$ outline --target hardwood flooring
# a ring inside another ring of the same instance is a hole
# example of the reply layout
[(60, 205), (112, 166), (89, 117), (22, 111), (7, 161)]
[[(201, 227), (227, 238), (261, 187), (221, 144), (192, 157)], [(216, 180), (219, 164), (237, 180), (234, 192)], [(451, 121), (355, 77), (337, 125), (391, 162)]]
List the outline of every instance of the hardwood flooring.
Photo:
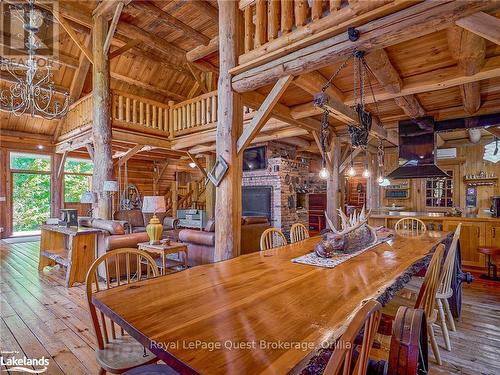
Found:
[[(78, 284), (72, 288), (64, 287), (64, 270), (53, 269), (49, 272), (39, 273), (37, 269), (38, 261), (38, 242), (7, 244), (0, 240), (0, 351), (17, 351), (16, 358), (20, 358), (24, 355), (31, 358), (45, 357), (50, 359), (48, 374), (97, 374), (98, 369), (94, 353), (95, 340), (88, 316), (84, 288)], [(432, 365), (430, 374), (461, 374), (465, 375), (488, 374), (500, 374), (500, 283), (486, 282), (476, 278), (473, 284), (464, 286), (462, 316), (461, 321), (457, 322), (457, 332), (451, 332), (452, 352), (445, 351), (439, 327), (436, 331), (443, 361), (443, 366)], [(430, 362), (435, 361), (431, 355)], [(0, 371), (6, 370), (0, 367)]]

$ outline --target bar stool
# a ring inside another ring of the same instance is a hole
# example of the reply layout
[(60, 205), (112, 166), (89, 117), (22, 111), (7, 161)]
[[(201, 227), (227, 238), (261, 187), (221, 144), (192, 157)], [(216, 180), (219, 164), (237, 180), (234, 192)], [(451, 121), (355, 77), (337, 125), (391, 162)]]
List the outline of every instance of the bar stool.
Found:
[(500, 281), (500, 279), (497, 275), (497, 266), (496, 264), (491, 262), (491, 257), (493, 256), (500, 255), (500, 248), (498, 247), (489, 247), (487, 246), (483, 247), (479, 247), (477, 251), (487, 256), (488, 275), (484, 275), (484, 274), (479, 277), (482, 279), (496, 281)]

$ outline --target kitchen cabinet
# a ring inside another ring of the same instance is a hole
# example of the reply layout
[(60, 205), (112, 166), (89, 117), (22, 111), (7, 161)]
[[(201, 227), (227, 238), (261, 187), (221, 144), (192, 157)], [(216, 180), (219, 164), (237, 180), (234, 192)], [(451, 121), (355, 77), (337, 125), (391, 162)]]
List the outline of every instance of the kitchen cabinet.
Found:
[(486, 226), (486, 245), (489, 246), (496, 247), (500, 247), (500, 222), (496, 222), (498, 223), (487, 223)]
[[(486, 263), (484, 255), (477, 252), (478, 247), (486, 245), (486, 222), (462, 221), (462, 224), (460, 236), (460, 244), (462, 260), (462, 264), (467, 267), (478, 268), (484, 268)], [(460, 222), (455, 220), (453, 221), (443, 221), (443, 231), (454, 231)]]

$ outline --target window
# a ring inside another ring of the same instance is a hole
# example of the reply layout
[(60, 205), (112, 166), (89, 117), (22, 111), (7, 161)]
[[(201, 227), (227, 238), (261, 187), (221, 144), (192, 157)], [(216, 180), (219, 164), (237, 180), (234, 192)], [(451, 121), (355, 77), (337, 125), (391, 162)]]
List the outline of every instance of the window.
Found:
[(453, 178), (454, 170), (446, 170), (446, 173), (451, 177), (447, 178), (434, 178), (426, 180), (426, 207), (454, 207), (453, 184)]
[(50, 200), (51, 196), (50, 181), (51, 159), (49, 155), (17, 153), (12, 152), (10, 155), (10, 163), (12, 182), (12, 224), (14, 235), (19, 234), (28, 234), (37, 232), (37, 226), (47, 219), (50, 215)]
[(91, 161), (84, 159), (68, 158), (65, 163), (64, 170), (64, 203), (79, 203), (83, 193), (91, 190), (92, 182), (93, 165)]

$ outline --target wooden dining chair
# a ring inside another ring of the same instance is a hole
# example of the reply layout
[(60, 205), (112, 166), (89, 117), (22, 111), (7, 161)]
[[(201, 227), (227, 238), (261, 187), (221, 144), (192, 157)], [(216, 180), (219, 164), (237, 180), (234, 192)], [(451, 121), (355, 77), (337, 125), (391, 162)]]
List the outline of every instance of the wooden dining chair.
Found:
[[(448, 300), (453, 294), (453, 290), (451, 286), (455, 266), (456, 254), (462, 224), (460, 222), (456, 229), (449, 249), (447, 253), (442, 267), (436, 295), (436, 303), (439, 315), (439, 323), (441, 327), (446, 350), (451, 351), (451, 343), (447, 325), (448, 322), (452, 331), (456, 331), (454, 319), (449, 304)], [(405, 285), (405, 289), (417, 294), (421, 287), (423, 280), (423, 278), (414, 277), (406, 287)]]
[(290, 233), (291, 243), (293, 243), (301, 241), (310, 237), (307, 229), (303, 224), (299, 223), (296, 223), (292, 225)]
[(410, 217), (406, 217), (408, 218), (403, 218), (397, 221), (395, 225), (395, 230), (398, 231), (409, 231), (417, 233), (422, 233), (426, 231), (427, 229), (425, 223), (421, 220), (416, 218)]
[(433, 255), (428, 267), (414, 307), (416, 309), (420, 308), (424, 310), (427, 320), (427, 327), (428, 335), (435, 358), (438, 364), (442, 366), (442, 361), (432, 325), (437, 321), (437, 312), (435, 308), (436, 302), (436, 297), (440, 280), (440, 273), (441, 265), (444, 253), (444, 245), (440, 244), (435, 251), (434, 255)]
[[(105, 317), (104, 313), (98, 312), (92, 301), (92, 295), (96, 292), (114, 288), (159, 275), (158, 269), (154, 260), (148, 253), (132, 248), (123, 248), (110, 251), (95, 260), (88, 272), (86, 278), (86, 290), (88, 306), (97, 341), (96, 358), (100, 369), (99, 374), (111, 373), (120, 374), (139, 366), (157, 362), (158, 358), (133, 338), (127, 334), (110, 319)], [(128, 304), (132, 301), (123, 301)]]
[[(333, 353), (328, 362), (323, 374), (328, 375), (333, 375), (340, 374), (347, 375), (349, 374), (362, 375), (366, 374), (369, 361), (369, 355), (380, 323), (381, 315), (381, 304), (373, 299), (364, 304), (351, 321), (345, 332), (341, 337), (336, 345)], [(361, 345), (354, 344), (360, 333), (363, 333)], [(355, 349), (357, 353), (354, 353)]]
[(262, 233), (260, 241), (260, 251), (267, 250), (273, 248), (283, 246), (288, 244), (286, 238), (280, 229), (274, 228), (268, 228)]

